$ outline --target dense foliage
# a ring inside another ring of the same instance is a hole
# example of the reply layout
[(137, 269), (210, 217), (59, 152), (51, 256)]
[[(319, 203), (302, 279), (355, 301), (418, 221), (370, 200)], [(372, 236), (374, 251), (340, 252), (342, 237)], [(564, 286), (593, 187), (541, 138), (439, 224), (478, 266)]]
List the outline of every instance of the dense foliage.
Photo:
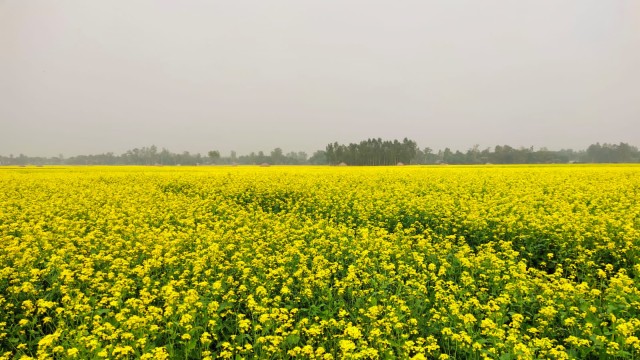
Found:
[(31, 157), (23, 154), (6, 156), (0, 155), (0, 165), (163, 165), (243, 164), (300, 165), (337, 165), (343, 163), (347, 165), (395, 165), (399, 163), (408, 164), (539, 164), (562, 163), (640, 163), (640, 152), (637, 147), (625, 143), (613, 144), (592, 144), (585, 150), (564, 149), (555, 151), (544, 148), (537, 149), (524, 147), (516, 148), (506, 145), (482, 149), (476, 145), (464, 152), (459, 150), (454, 151), (449, 148), (435, 152), (429, 147), (419, 148), (416, 142), (406, 138), (402, 141), (394, 140), (384, 140), (377, 138), (346, 145), (335, 142), (328, 144), (324, 150), (317, 150), (310, 157), (306, 152), (285, 151), (278, 147), (267, 153), (262, 151), (239, 155), (233, 150), (228, 156), (222, 156), (218, 150), (210, 150), (206, 156), (191, 152), (174, 153), (165, 148), (159, 149), (155, 146), (135, 148), (120, 155), (109, 153), (93, 155), (78, 155), (66, 159), (62, 154), (56, 157)]
[(363, 168), (333, 167), (61, 168), (0, 168), (0, 358), (264, 358), (457, 358), (461, 359), (602, 358), (637, 358), (640, 353), (640, 166), (452, 167)]
[(401, 142), (397, 140), (392, 141), (379, 139), (370, 139), (363, 141), (358, 144), (354, 143), (347, 145), (343, 145), (336, 142), (326, 146), (326, 156), (329, 163), (333, 165), (342, 163), (352, 165), (395, 165), (399, 163), (409, 164), (416, 156), (418, 148), (417, 143), (406, 138)]

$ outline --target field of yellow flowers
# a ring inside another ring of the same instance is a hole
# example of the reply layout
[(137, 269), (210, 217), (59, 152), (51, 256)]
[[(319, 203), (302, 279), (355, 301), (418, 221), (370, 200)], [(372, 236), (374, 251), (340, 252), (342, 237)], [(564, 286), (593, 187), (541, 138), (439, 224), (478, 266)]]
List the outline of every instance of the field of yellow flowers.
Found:
[(177, 358), (268, 359), (293, 358), (324, 359), (427, 358), (431, 359), (640, 358), (640, 166), (510, 166), (354, 168), (348, 167), (48, 167), (0, 168), (0, 358), (157, 359)]

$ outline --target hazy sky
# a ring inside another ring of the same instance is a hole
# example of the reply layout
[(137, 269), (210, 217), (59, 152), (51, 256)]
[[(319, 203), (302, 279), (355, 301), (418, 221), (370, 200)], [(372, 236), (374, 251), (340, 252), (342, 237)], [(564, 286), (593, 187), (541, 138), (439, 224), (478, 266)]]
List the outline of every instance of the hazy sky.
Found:
[(371, 137), (415, 139), (421, 147), (466, 149), (478, 143), (481, 147), (498, 145), (584, 148), (593, 142), (626, 142), (640, 146), (640, 0), (484, 0), (352, 1), (258, 0), (208, 1), (66, 0), (0, 0), (0, 154), (67, 155), (121, 151), (154, 144), (175, 151), (205, 152), (212, 149), (242, 153), (278, 148), (311, 152), (333, 141), (354, 142)]

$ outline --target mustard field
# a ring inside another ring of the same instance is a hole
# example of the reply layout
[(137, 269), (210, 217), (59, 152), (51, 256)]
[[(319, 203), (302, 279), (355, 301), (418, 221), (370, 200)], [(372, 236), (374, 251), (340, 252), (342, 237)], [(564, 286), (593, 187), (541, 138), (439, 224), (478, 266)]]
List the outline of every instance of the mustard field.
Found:
[(257, 359), (407, 359), (640, 359), (640, 166), (571, 166), (294, 167), (50, 167), (0, 168), (0, 359), (87, 359)]

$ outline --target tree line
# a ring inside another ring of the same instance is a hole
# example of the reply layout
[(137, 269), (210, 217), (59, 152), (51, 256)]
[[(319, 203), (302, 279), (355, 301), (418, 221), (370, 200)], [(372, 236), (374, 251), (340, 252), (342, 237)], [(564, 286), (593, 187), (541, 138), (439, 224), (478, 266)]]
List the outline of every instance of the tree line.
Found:
[(334, 165), (338, 164), (375, 166), (380, 165), (395, 165), (401, 163), (406, 164), (410, 164), (413, 160), (417, 160), (418, 147), (416, 142), (405, 138), (401, 142), (397, 140), (383, 140), (379, 138), (377, 139), (369, 139), (356, 143), (351, 143), (347, 145), (336, 143), (331, 143), (326, 146), (325, 154), (327, 162)]
[(268, 153), (261, 151), (239, 156), (234, 150), (227, 156), (222, 156), (218, 150), (211, 150), (207, 154), (193, 153), (186, 151), (175, 153), (165, 148), (159, 149), (155, 146), (135, 148), (118, 155), (112, 152), (88, 155), (79, 155), (66, 158), (61, 154), (53, 157), (31, 157), (23, 154), (6, 156), (0, 155), (0, 165), (15, 165), (19, 166), (34, 165), (139, 165), (172, 166), (183, 165), (187, 166), (204, 165), (229, 165), (233, 164), (240, 165), (260, 164), (279, 165), (297, 165), (312, 164), (321, 165), (326, 163), (323, 151), (317, 152), (310, 157), (304, 152), (285, 152), (280, 148), (276, 148)]
[(372, 166), (406, 164), (532, 164), (559, 163), (640, 163), (640, 153), (637, 147), (626, 143), (612, 144), (592, 144), (587, 149), (578, 151), (570, 149), (552, 150), (545, 148), (536, 149), (503, 145), (482, 149), (476, 145), (463, 152), (459, 150), (454, 151), (449, 148), (436, 151), (428, 147), (419, 148), (416, 142), (407, 138), (401, 140), (384, 140), (379, 138), (364, 140), (358, 143), (341, 144), (337, 142), (329, 143), (324, 149), (315, 151), (311, 156), (304, 152), (286, 152), (278, 147), (267, 153), (262, 151), (239, 155), (233, 150), (228, 156), (222, 156), (218, 150), (212, 150), (205, 154), (185, 152), (174, 153), (165, 148), (159, 149), (153, 146), (132, 149), (118, 155), (111, 152), (91, 155), (81, 155), (65, 158), (62, 154), (52, 157), (32, 157), (22, 154), (5, 156), (0, 154), (0, 165), (160, 165), (219, 165), (230, 164), (245, 165), (258, 164), (281, 165), (341, 165)]

